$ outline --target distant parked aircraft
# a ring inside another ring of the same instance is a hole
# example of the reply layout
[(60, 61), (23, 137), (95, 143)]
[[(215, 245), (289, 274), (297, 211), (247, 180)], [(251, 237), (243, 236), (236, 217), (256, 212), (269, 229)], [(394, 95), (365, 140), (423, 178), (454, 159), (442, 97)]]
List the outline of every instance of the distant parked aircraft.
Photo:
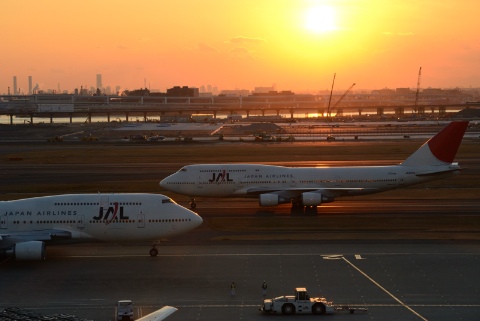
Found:
[[(146, 240), (157, 241), (164, 237), (168, 237), (182, 234), (192, 230), (202, 224), (202, 218), (195, 213), (177, 204), (171, 199), (163, 195), (155, 194), (126, 193), (128, 194), (71, 194), (40, 197), (0, 202), (0, 253), (11, 254), (18, 260), (37, 260), (45, 258), (45, 241), (54, 241), (60, 239), (96, 239), (106, 241), (137, 241)], [(154, 242), (149, 254), (155, 257), (158, 253)]]
[(256, 164), (201, 164), (184, 166), (180, 170), (164, 179), (160, 183), (161, 187), (178, 194), (187, 195), (192, 198), (191, 207), (196, 208), (194, 197), (249, 197), (258, 198), (260, 206), (274, 206), (285, 203), (292, 203), (292, 210), (315, 208), (323, 203), (332, 202), (336, 197), (361, 195), (375, 193), (447, 177), (459, 172), (460, 166), (453, 161), (468, 125), (465, 120), (451, 123), (429, 140), (401, 164), (390, 166), (334, 167), (319, 167), (297, 168)]

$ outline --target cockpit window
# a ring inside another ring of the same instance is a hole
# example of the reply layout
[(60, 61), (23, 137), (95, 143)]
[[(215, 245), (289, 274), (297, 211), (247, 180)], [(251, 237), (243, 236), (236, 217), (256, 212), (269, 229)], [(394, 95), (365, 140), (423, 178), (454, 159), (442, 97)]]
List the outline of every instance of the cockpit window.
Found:
[(180, 169), (179, 172), (185, 172), (188, 170), (184, 167)]
[(166, 199), (162, 199), (162, 204), (167, 203), (174, 203), (172, 199), (168, 198)]

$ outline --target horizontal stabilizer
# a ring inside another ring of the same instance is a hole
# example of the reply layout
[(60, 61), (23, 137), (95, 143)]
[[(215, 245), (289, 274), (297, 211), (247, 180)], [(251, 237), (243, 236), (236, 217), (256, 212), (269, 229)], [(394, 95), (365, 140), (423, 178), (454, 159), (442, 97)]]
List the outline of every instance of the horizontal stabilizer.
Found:
[(463, 169), (459, 168), (453, 168), (451, 169), (450, 169), (442, 171), (432, 171), (428, 172), (416, 173), (416, 176), (434, 176), (441, 175), (443, 174), (458, 171)]

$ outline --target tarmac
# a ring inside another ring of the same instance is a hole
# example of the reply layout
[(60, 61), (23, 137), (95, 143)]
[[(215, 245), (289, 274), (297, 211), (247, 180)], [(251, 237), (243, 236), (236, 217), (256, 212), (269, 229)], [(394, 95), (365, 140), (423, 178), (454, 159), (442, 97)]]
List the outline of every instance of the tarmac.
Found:
[[(268, 283), (267, 298), (294, 294), (294, 287), (306, 287), (311, 297), (322, 296), (338, 306), (367, 307), (369, 312), (352, 315), (341, 313), (334, 316), (334, 320), (477, 320), (480, 311), (478, 266), (480, 262), (480, 249), (477, 244), (446, 242), (421, 242), (407, 241), (401, 244), (380, 241), (372, 242), (283, 244), (279, 245), (257, 242), (240, 245), (231, 245), (227, 242), (215, 245), (162, 245), (159, 257), (149, 257), (147, 252), (148, 244), (130, 244), (118, 245), (97, 243), (49, 247), (46, 261), (37, 263), (9, 262), (0, 266), (2, 287), (0, 298), (3, 307), (17, 306), (44, 314), (66, 313), (93, 320), (114, 320), (114, 305), (118, 299), (134, 300), (136, 317), (143, 316), (165, 305), (176, 306), (179, 310), (167, 320), (264, 320), (269, 317), (258, 312), (263, 300), (261, 285), (264, 280)], [(310, 319), (314, 316), (277, 316), (283, 320)], [(230, 282), (237, 284), (235, 297), (230, 294)]]
[[(470, 189), (475, 193), (478, 174), (478, 159), (460, 160), (468, 168), (460, 175), (469, 183), (458, 188), (459, 181), (453, 178), (440, 183), (442, 193), (437, 185), (429, 185), (433, 190), (416, 188), (414, 198), (411, 191), (398, 190), (358, 200), (334, 202), (318, 209), (319, 215), (313, 218), (291, 217), (286, 206), (259, 212), (255, 200), (200, 201), (198, 209), (208, 225), (180, 238), (169, 240), (161, 245), (159, 255), (153, 258), (148, 255), (149, 243), (114, 244), (106, 243), (91, 243), (47, 246), (47, 260), (40, 262), (22, 262), (8, 261), (0, 263), (0, 308), (17, 307), (44, 315), (65, 314), (100, 321), (115, 320), (115, 304), (120, 299), (134, 300), (136, 317), (143, 316), (167, 304), (179, 308), (167, 321), (184, 320), (264, 320), (269, 317), (285, 320), (311, 320), (315, 316), (270, 316), (258, 312), (263, 300), (261, 285), (264, 280), (268, 283), (267, 298), (293, 294), (295, 287), (306, 287), (312, 297), (323, 296), (337, 305), (368, 308), (368, 312), (351, 315), (344, 313), (325, 318), (337, 320), (446, 320), (479, 320), (480, 310), (480, 250), (478, 238), (478, 224), (463, 224), (476, 221), (479, 211), (479, 198), (465, 195)], [(160, 179), (178, 168), (178, 163), (121, 165), (41, 164), (25, 164), (10, 159), (2, 169), (3, 192), (7, 197), (15, 183), (20, 187), (39, 186), (50, 180), (63, 187), (78, 181), (87, 186), (119, 177), (128, 185), (139, 177), (152, 182), (156, 190)], [(42, 147), (27, 142), (44, 140), (52, 131), (43, 131), (40, 125), (33, 131), (18, 132), (1, 127), (3, 140), (11, 142), (17, 139), (40, 151)], [(275, 231), (274, 220), (293, 222), (302, 219), (331, 222), (315, 226), (316, 232), (301, 230), (291, 225), (290, 231)], [(58, 126), (60, 134), (83, 135), (89, 132), (81, 127)], [(345, 231), (343, 224), (350, 221), (353, 216), (359, 219), (362, 238), (356, 228)], [(108, 139), (114, 130), (104, 129), (99, 125), (92, 134)], [(376, 221), (380, 229), (368, 229), (361, 219)], [(251, 230), (238, 231), (240, 221), (250, 222)], [(399, 222), (391, 218), (401, 218), (408, 230), (395, 229)], [(230, 283), (237, 283), (236, 296), (230, 296)], [(174, 196), (181, 204), (186, 205), (188, 201), (186, 197)], [(16, 144), (5, 144), (11, 149), (24, 148)], [(215, 224), (222, 220), (231, 223), (219, 227)], [(264, 230), (253, 230), (262, 222)], [(434, 225), (440, 222), (448, 222), (442, 226)], [(332, 235), (344, 235), (337, 240)]]

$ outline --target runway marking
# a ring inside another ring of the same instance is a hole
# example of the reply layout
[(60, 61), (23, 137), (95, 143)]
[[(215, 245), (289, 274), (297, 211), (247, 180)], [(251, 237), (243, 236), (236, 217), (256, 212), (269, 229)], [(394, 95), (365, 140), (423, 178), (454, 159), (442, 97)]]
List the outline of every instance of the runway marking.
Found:
[(343, 258), (343, 255), (341, 254), (335, 254), (333, 255), (320, 255), (324, 258), (322, 259), (329, 260), (339, 260)]
[(344, 257), (342, 257), (342, 259), (355, 269), (373, 283), (379, 288), (389, 295), (392, 298), (399, 303), (399, 304), (407, 309), (424, 321), (429, 321), (421, 315), (410, 307), (410, 306), (406, 304), (391, 293), (383, 287), (377, 282), (356, 266)]
[[(325, 260), (341, 260), (345, 256), (354, 256), (356, 260), (364, 260), (368, 259), (359, 254), (350, 253), (344, 254), (331, 254), (309, 253), (216, 253), (200, 254), (188, 253), (186, 254), (159, 254), (156, 258), (177, 258), (200, 257), (241, 257), (245, 256), (260, 257), (278, 257), (311, 256), (320, 256)], [(49, 255), (50, 258), (57, 257), (55, 258), (74, 259), (85, 259), (85, 258), (102, 260), (100, 259), (119, 258), (152, 258), (147, 254), (130, 254), (114, 255), (90, 254), (88, 255)], [(437, 253), (421, 252), (417, 253), (409, 252), (373, 252), (367, 254), (372, 256), (395, 256), (418, 255), (424, 256), (437, 255), (451, 256), (468, 255), (472, 255), (476, 256), (479, 254), (474, 252), (466, 253), (457, 253), (445, 252)], [(0, 267), (4, 262), (0, 262)]]
[[(241, 256), (276, 256), (274, 257), (283, 256), (318, 256), (319, 254), (309, 253), (270, 253), (272, 254), (264, 253), (259, 254), (251, 253), (226, 253), (222, 254), (217, 253), (213, 254), (160, 254), (156, 257), (218, 257)], [(100, 255), (71, 255), (59, 256), (57, 257), (70, 258), (99, 258), (97, 259), (106, 258), (123, 258), (146, 257), (151, 257), (147, 254), (135, 254), (113, 255)], [(341, 260), (345, 254), (320, 254), (323, 259), (328, 260)], [(371, 253), (377, 255), (411, 255), (411, 253)], [(366, 258), (361, 256), (361, 254), (349, 254), (354, 256), (356, 260), (365, 260)]]

